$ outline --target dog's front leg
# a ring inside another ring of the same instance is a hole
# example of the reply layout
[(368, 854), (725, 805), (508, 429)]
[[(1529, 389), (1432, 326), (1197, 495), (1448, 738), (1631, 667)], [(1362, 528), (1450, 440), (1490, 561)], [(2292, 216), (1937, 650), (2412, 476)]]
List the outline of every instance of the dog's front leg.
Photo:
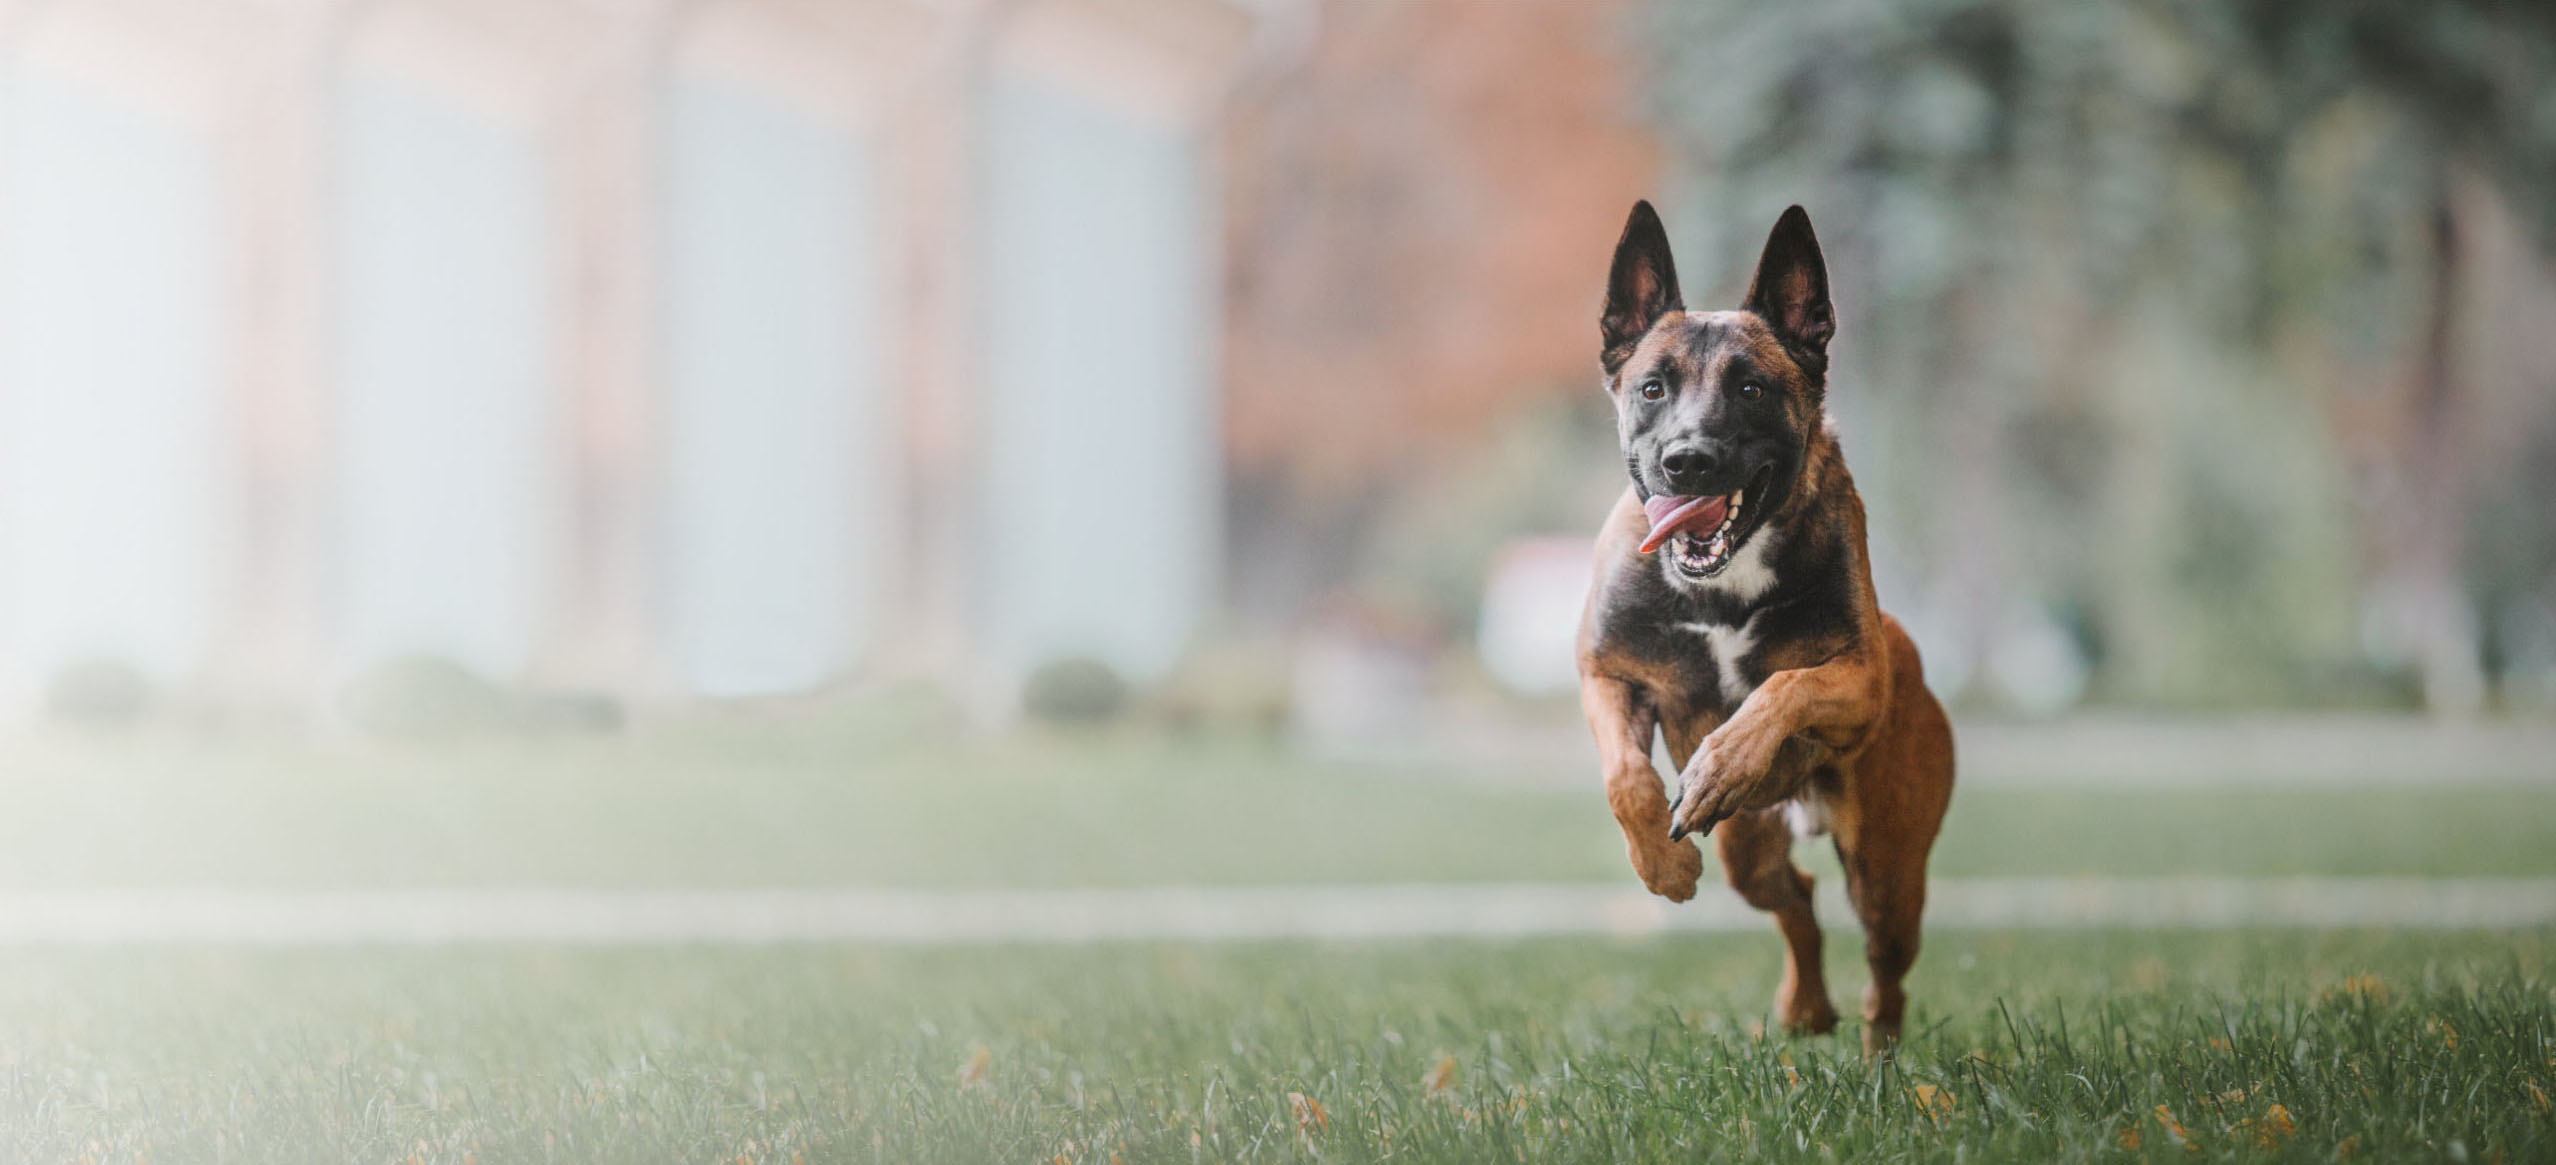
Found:
[(1599, 749), (1609, 806), (1624, 834), (1631, 863), (1648, 890), (1676, 902), (1693, 897), (1702, 869), (1700, 850), (1693, 842), (1669, 837), (1669, 805), (1661, 781), (1650, 759), (1652, 738), (1657, 725), (1656, 714), (1629, 683), (1599, 674), (1585, 673), (1582, 685), (1583, 707)]
[(1776, 672), (1748, 696), (1731, 718), (1702, 741), (1682, 774), (1679, 798), (1672, 812), (1668, 836), (1672, 841), (1710, 831), (1715, 824), (1741, 811), (1766, 807), (1792, 795), (1812, 770), (1834, 750), (1845, 750), (1861, 739), (1877, 717), (1880, 702), (1874, 670), (1858, 655), (1815, 666)]

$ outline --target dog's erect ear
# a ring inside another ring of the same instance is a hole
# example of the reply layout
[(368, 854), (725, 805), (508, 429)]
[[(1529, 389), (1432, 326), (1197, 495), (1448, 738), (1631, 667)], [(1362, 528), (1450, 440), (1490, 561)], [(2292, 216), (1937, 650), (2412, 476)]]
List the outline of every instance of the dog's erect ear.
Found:
[(1785, 210), (1770, 234), (1744, 307), (1764, 318), (1797, 361), (1814, 376), (1824, 374), (1827, 347), (1836, 327), (1822, 254), (1806, 211), (1796, 204)]
[(1636, 201), (1613, 256), (1606, 300), (1601, 319), (1602, 367), (1611, 378), (1631, 354), (1639, 340), (1664, 313), (1684, 310), (1667, 236), (1659, 216), (1647, 201)]

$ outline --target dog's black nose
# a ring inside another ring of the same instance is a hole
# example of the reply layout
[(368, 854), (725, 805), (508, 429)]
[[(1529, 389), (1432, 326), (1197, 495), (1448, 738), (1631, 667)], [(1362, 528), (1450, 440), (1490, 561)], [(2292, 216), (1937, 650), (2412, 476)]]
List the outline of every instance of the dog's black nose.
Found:
[(1715, 458), (1698, 445), (1677, 445), (1665, 451), (1661, 460), (1661, 466), (1671, 488), (1678, 493), (1689, 493), (1711, 474), (1717, 463)]

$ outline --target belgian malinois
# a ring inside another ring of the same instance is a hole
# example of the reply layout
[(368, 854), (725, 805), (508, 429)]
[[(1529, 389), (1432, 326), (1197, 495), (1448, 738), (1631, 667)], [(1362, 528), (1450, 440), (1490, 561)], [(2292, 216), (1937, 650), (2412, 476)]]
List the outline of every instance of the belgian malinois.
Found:
[[(1601, 754), (1607, 796), (1636, 872), (1651, 891), (1677, 902), (1694, 895), (1702, 863), (1692, 835), (1714, 833), (1727, 881), (1749, 904), (1773, 914), (1789, 949), (1775, 1011), (1788, 1030), (1824, 1034), (1837, 1022), (1824, 980), (1809, 875), (1790, 860), (1793, 838), (1832, 832), (1855, 911), (1868, 937), (1864, 1049), (1878, 1053), (1898, 1038), (1904, 1014), (1903, 979), (1918, 953), (1928, 854), (1952, 790), (1953, 750), (1949, 721), (1924, 684), (1917, 649), (1899, 624), (1878, 608), (1867, 562), (1865, 513), (1824, 407), (1828, 344), (1836, 328), (1823, 258), (1806, 212), (1794, 205), (1776, 222), (1743, 305), (1736, 311), (1686, 311), (1662, 223), (1648, 202), (1634, 207), (1614, 255), (1601, 322), (1601, 363), (1632, 485), (1606, 519), (1580, 636), (1582, 702)], [(1682, 770), (1672, 805), (1650, 760), (1656, 729)]]

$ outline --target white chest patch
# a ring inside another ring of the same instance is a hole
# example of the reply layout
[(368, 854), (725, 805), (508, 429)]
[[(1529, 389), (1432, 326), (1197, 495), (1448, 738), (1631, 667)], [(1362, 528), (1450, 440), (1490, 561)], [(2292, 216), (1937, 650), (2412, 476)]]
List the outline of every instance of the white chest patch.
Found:
[(1713, 655), (1718, 672), (1721, 691), (1725, 699), (1734, 706), (1743, 701), (1755, 686), (1746, 676), (1741, 664), (1756, 646), (1756, 636), (1753, 630), (1757, 615), (1752, 613), (1748, 619), (1736, 627), (1704, 622), (1690, 622), (1677, 624), (1682, 628), (1700, 635), (1705, 639)]

